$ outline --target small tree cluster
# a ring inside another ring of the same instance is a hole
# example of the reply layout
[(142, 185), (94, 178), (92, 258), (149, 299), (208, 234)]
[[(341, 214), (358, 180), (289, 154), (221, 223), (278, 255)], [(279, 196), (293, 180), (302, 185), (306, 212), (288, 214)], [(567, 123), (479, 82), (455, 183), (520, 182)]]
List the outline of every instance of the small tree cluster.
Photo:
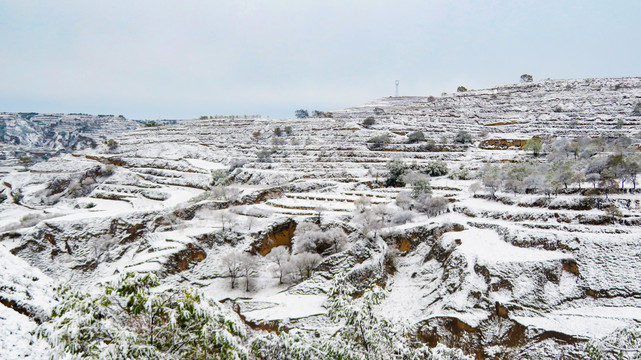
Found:
[[(559, 158), (558, 154), (553, 152), (548, 157), (548, 162), (537, 163), (533, 162), (514, 164), (507, 164), (501, 167), (496, 165), (486, 165), (481, 171), (482, 181), (492, 197), (497, 190), (502, 189), (509, 192), (518, 193), (535, 193), (540, 192), (550, 195), (576, 187), (579, 191), (585, 182), (591, 183), (594, 188), (598, 188), (607, 194), (620, 188), (623, 189), (628, 182), (632, 188), (636, 190), (637, 176), (641, 171), (641, 154), (637, 153), (621, 154), (599, 154), (587, 159), (579, 157), (575, 160), (574, 155)], [(573, 150), (567, 153), (572, 154)]]
[(331, 112), (327, 112), (316, 110), (315, 109), (312, 113), (312, 117), (317, 118), (333, 118), (333, 114)]
[(253, 256), (247, 252), (236, 250), (232, 250), (223, 257), (223, 264), (230, 279), (231, 288), (234, 289), (236, 286), (238, 278), (245, 278), (245, 291), (250, 292), (250, 280), (257, 274), (258, 268), (258, 264)]
[(469, 90), (464, 86), (460, 86), (457, 88), (457, 92), (466, 92)]
[(281, 284), (292, 281), (302, 281), (312, 276), (314, 270), (322, 260), (322, 256), (316, 253), (305, 251), (290, 255), (289, 250), (284, 246), (280, 246), (272, 249), (266, 258), (275, 265), (279, 280), (279, 284)]
[(415, 179), (417, 174), (421, 174), (433, 177), (446, 175), (448, 171), (447, 165), (442, 161), (438, 160), (430, 162), (424, 165), (413, 164), (409, 165), (405, 164), (403, 161), (397, 160), (389, 162), (387, 165), (388, 175), (384, 184), (389, 187), (402, 187), (406, 185), (408, 179)]

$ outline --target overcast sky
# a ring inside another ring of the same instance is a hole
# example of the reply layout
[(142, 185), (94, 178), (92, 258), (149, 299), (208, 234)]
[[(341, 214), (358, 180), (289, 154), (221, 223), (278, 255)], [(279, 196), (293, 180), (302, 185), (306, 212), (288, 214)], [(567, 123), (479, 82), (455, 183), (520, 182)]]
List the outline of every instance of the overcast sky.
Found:
[(409, 1), (401, 0), (325, 0), (169, 1), (153, 0), (63, 1), (0, 0), (0, 111), (71, 112), (124, 115), (135, 119), (190, 118), (205, 114), (260, 114), (272, 117), (291, 117), (297, 108), (328, 110), (343, 108), (394, 94), (394, 80), (400, 80), (400, 95), (435, 95), (453, 91), (461, 84), (471, 90), (518, 82), (521, 73), (531, 73), (535, 79), (631, 76), (641, 76), (641, 0), (477, 0)]

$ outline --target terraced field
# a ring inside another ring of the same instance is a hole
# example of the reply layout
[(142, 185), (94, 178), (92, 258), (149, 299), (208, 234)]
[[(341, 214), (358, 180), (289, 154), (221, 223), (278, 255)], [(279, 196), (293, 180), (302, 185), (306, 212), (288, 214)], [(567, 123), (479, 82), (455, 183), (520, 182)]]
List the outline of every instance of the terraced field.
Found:
[[(394, 319), (410, 323), (420, 341), (458, 348), (477, 358), (555, 359), (565, 355), (579, 358), (586, 341), (606, 335), (617, 328), (634, 326), (641, 321), (641, 196), (637, 190), (588, 197), (600, 204), (587, 206), (580, 191), (561, 191), (558, 195), (497, 193), (495, 198), (477, 184), (483, 166), (539, 161), (520, 148), (534, 135), (548, 141), (561, 137), (631, 137), (633, 148), (640, 143), (641, 118), (632, 111), (641, 98), (641, 78), (614, 79), (553, 80), (429, 97), (383, 98), (360, 106), (331, 112), (332, 117), (299, 119), (214, 119), (178, 121), (176, 125), (154, 126), (113, 134), (118, 147), (78, 150), (4, 175), (0, 187), (10, 197), (19, 189), (23, 197), (17, 204), (10, 199), (0, 204), (0, 238), (5, 256), (19, 257), (53, 283), (63, 281), (84, 288), (131, 270), (157, 272), (166, 287), (197, 286), (214, 298), (233, 303), (252, 327), (265, 329), (283, 326), (329, 331), (323, 303), (333, 277), (345, 275), (359, 292), (376, 284), (384, 286), (388, 295), (376, 311)], [(322, 231), (341, 229), (347, 240), (341, 250), (319, 249), (322, 259), (310, 277), (280, 284), (267, 255), (277, 245), (295, 250), (305, 236), (296, 230), (314, 223)], [(446, 175), (431, 178), (432, 196), (447, 199), (447, 207), (436, 215), (404, 209), (396, 201), (412, 188), (384, 186), (392, 160), (421, 168), (442, 160), (451, 174), (466, 171), (465, 179)], [(234, 250), (250, 254), (257, 267), (249, 290), (230, 287), (225, 257)], [(48, 307), (7, 292), (0, 292), (0, 297), (44, 312)], [(461, 131), (468, 131), (474, 139), (471, 144), (456, 143), (453, 138)], [(422, 130), (426, 139), (411, 143), (406, 135)], [(604, 209), (612, 204), (621, 212), (616, 217)], [(372, 146), (371, 138), (387, 136), (379, 146)], [(362, 123), (371, 116), (373, 125)]]

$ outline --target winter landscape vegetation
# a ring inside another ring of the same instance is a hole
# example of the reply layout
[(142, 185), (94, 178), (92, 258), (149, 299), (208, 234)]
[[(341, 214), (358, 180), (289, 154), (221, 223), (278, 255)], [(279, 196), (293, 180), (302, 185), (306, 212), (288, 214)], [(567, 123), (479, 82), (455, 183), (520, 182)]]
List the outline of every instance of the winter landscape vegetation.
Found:
[(256, 115), (222, 116), (213, 114), (185, 120), (133, 121), (119, 115), (0, 113), (0, 358), (46, 359), (638, 359), (641, 355), (641, 192), (637, 179), (641, 168), (641, 77), (535, 81), (525, 73), (518, 83), (480, 90), (465, 89), (430, 97), (387, 97), (337, 111), (299, 109), (290, 119), (267, 119)]

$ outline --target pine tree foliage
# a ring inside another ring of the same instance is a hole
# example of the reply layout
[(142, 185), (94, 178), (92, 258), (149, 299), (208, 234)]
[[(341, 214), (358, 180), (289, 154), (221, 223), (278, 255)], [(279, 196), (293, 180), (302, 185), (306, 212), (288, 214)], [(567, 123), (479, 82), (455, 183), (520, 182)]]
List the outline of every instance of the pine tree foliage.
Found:
[(588, 343), (585, 350), (590, 360), (607, 360), (611, 359), (624, 360), (641, 359), (641, 327), (631, 327), (617, 330), (605, 337)]
[(151, 274), (136, 274), (130, 273), (123, 276), (117, 281), (101, 287), (98, 293), (85, 293), (66, 287), (60, 291), (61, 302), (54, 310), (50, 321), (41, 325), (38, 330), (38, 335), (46, 340), (53, 349), (52, 359), (233, 359), (238, 360), (247, 359), (248, 355), (244, 342), (246, 335), (238, 317), (218, 303), (205, 297), (199, 292), (189, 289), (177, 291), (158, 291), (158, 278)]

